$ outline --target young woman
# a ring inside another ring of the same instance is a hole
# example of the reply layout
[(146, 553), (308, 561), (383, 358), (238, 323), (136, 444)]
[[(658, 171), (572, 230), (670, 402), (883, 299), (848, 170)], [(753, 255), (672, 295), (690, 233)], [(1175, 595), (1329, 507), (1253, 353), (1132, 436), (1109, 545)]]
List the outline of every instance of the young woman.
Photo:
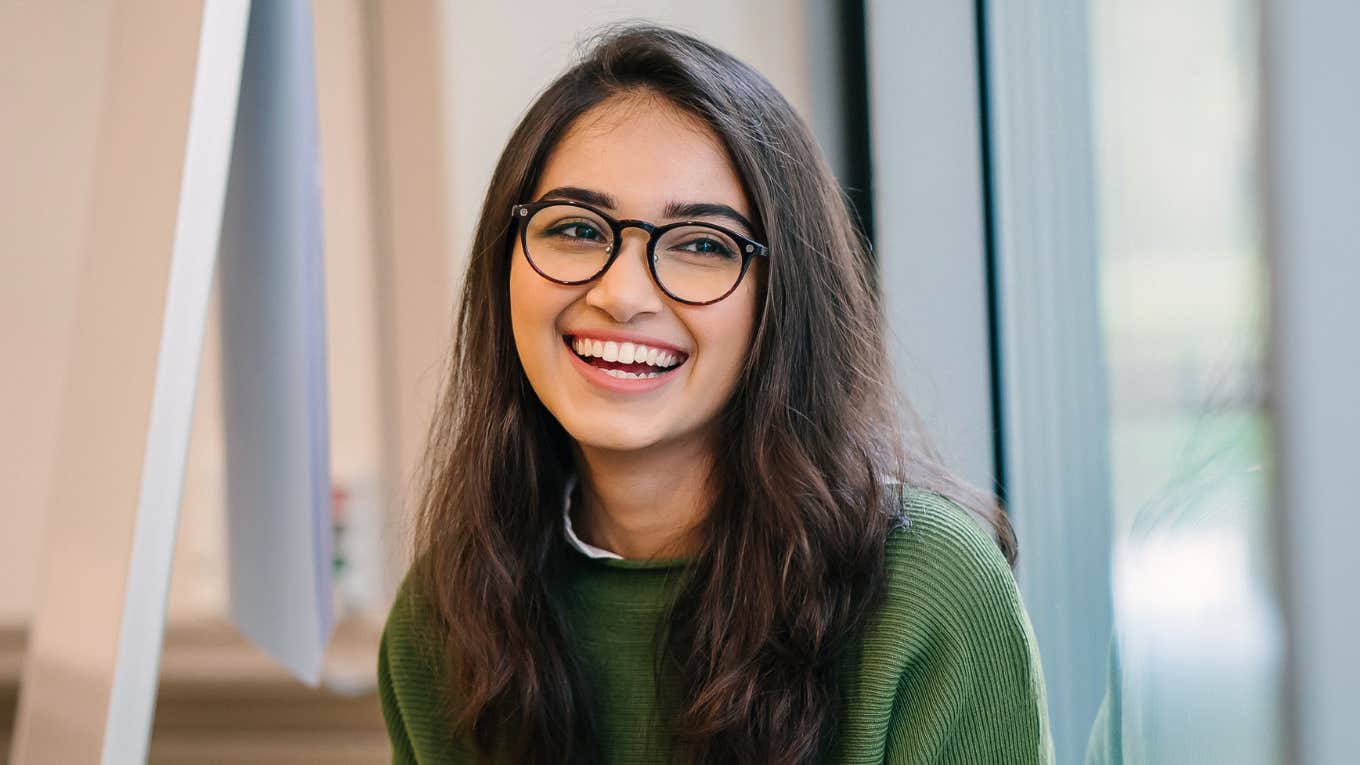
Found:
[(1016, 549), (1007, 522), (992, 503), (950, 477), (899, 425), (869, 256), (835, 181), (803, 120), (764, 78), (728, 54), (671, 29), (632, 25), (609, 32), (536, 100), (509, 140), (491, 181), (464, 284), (450, 368), (429, 437), (413, 561), (385, 626), (378, 669), (382, 704), (397, 762), (624, 763), (1047, 763), (1052, 759), (1039, 657), (1010, 569)]

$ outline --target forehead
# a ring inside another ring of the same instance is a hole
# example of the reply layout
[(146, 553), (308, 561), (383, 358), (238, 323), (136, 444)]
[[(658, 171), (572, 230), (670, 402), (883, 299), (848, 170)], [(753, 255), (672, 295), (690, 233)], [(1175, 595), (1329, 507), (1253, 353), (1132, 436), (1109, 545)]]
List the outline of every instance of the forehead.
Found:
[(615, 96), (590, 109), (573, 122), (548, 157), (533, 195), (535, 199), (546, 190), (563, 186), (575, 186), (604, 192), (618, 199), (621, 215), (641, 217), (657, 215), (668, 201), (726, 203), (749, 217), (750, 211), (741, 181), (719, 136), (699, 118), (677, 107), (662, 97), (645, 93)]

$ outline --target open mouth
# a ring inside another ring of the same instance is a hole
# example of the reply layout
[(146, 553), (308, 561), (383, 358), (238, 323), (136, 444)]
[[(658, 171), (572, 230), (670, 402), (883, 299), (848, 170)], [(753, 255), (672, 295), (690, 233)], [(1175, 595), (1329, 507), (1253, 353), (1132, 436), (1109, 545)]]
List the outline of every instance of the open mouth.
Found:
[(638, 343), (607, 341), (564, 335), (563, 339), (568, 348), (585, 362), (601, 370), (608, 375), (622, 379), (639, 379), (654, 378), (671, 372), (683, 364), (688, 358), (687, 354), (655, 348)]

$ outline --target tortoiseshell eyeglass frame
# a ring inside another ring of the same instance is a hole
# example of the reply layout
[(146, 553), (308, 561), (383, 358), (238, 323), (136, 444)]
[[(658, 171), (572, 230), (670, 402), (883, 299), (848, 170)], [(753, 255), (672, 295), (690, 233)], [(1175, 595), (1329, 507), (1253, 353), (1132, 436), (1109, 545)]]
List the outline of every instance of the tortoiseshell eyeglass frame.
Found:
[[(588, 278), (569, 281), (558, 279), (544, 272), (532, 259), (527, 242), (527, 221), (541, 209), (556, 206), (569, 206), (586, 210), (603, 220), (611, 229), (614, 244), (621, 242), (623, 229), (638, 228), (648, 232), (647, 255), (648, 268), (654, 283), (670, 298), (684, 304), (700, 306), (719, 302), (734, 292), (744, 278), (754, 257), (768, 257), (768, 249), (765, 245), (725, 227), (705, 221), (680, 221), (659, 225), (636, 219), (617, 219), (591, 205), (571, 200), (549, 200), (514, 205), (511, 210), (512, 220), (519, 223), (519, 239), (528, 263), (542, 277), (557, 284), (572, 286), (589, 283), (603, 275), (618, 257), (621, 247), (610, 246), (608, 258), (599, 270)], [(667, 288), (657, 274), (655, 245), (667, 231), (686, 226), (696, 226), (711, 229), (726, 235), (738, 245), (742, 259), (740, 271), (734, 282), (723, 294), (710, 300), (698, 301), (686, 299), (676, 295)]]

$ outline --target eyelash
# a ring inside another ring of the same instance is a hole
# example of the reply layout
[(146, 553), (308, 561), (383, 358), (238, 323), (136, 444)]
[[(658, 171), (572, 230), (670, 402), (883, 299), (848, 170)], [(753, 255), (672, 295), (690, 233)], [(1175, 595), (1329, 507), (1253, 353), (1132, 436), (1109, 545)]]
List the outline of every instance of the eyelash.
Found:
[(720, 242), (710, 237), (701, 237), (684, 243), (679, 246), (684, 249), (692, 245), (702, 243), (707, 243), (711, 244), (717, 248), (715, 251), (701, 252), (697, 250), (690, 250), (698, 254), (708, 254), (719, 255), (723, 257), (732, 257), (736, 254)]
[[(593, 230), (598, 234), (602, 234), (602, 230), (597, 226), (588, 222), (582, 221), (568, 221), (570, 222), (560, 223), (555, 225), (548, 231), (554, 235), (561, 234), (565, 235), (565, 232), (574, 228), (587, 228)], [(577, 239), (584, 239), (584, 237), (568, 235), (568, 238)]]

